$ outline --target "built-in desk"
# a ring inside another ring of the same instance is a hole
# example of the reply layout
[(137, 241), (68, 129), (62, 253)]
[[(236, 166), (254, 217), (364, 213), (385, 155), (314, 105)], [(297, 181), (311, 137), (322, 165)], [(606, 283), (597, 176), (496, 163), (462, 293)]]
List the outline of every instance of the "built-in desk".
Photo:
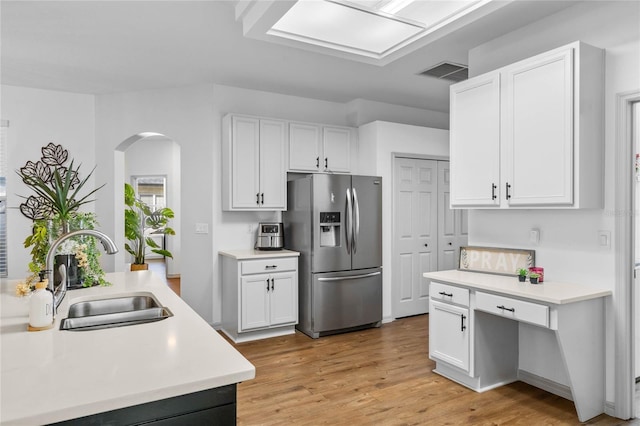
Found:
[(612, 292), (568, 283), (546, 282), (539, 284), (522, 283), (515, 277), (453, 270), (425, 273), (424, 277), (431, 280), (430, 289), (429, 355), (436, 363), (435, 372), (479, 392), (519, 380), (519, 324), (529, 324), (555, 336), (561, 358), (556, 361), (562, 363), (567, 374), (571, 395), (580, 421), (585, 421), (604, 412), (605, 400), (605, 334), (604, 301)]

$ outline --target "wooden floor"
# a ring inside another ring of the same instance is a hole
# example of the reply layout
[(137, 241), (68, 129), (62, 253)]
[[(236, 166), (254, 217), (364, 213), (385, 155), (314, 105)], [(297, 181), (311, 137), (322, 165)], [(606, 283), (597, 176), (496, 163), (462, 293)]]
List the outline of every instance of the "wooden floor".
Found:
[[(239, 384), (237, 393), (238, 403), (237, 407), (238, 425), (528, 425), (580, 425), (572, 402), (520, 382), (482, 393), (475, 392), (433, 373), (434, 364), (427, 356), (428, 314), (398, 320), (378, 328), (325, 337), (314, 340), (298, 332), (294, 335), (233, 345), (256, 366), (256, 379)], [(632, 424), (602, 414), (585, 424), (608, 425)]]
[(151, 259), (146, 261), (149, 265), (149, 269), (158, 275), (179, 297), (180, 295), (180, 278), (166, 278), (166, 265), (164, 259)]

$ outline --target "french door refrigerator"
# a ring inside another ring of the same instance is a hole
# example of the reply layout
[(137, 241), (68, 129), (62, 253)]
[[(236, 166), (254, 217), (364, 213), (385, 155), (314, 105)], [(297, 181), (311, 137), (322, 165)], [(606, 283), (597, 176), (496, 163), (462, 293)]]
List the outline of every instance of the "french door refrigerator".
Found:
[(288, 181), (288, 208), (283, 214), (286, 248), (300, 252), (299, 263), (299, 321), (297, 328), (312, 338), (372, 326), (380, 326), (382, 318), (382, 256), (381, 191), (382, 177), (348, 175), (312, 174)]

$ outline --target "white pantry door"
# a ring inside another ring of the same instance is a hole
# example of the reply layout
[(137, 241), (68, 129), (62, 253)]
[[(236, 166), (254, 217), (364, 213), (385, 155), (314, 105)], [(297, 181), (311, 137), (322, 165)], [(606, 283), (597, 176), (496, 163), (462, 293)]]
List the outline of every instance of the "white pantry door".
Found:
[(448, 161), (438, 161), (438, 243), (437, 266), (438, 270), (458, 269), (459, 253), (460, 247), (468, 245), (468, 210), (462, 209), (451, 209), (450, 182), (450, 169)]
[(394, 163), (394, 181), (393, 185), (394, 197), (394, 228), (393, 232), (394, 246), (392, 275), (393, 315), (396, 318), (425, 313), (429, 311), (429, 283), (421, 274), (437, 269), (437, 223), (438, 213), (437, 209), (438, 199), (437, 183), (438, 177), (438, 161), (397, 157)]

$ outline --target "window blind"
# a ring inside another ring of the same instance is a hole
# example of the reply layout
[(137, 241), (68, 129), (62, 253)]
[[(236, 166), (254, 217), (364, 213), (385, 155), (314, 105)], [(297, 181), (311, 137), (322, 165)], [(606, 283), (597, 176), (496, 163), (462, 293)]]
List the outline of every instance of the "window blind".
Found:
[(8, 170), (7, 153), (7, 135), (9, 126), (9, 122), (6, 120), (0, 120), (0, 277), (4, 278), (8, 276), (8, 263), (7, 258), (8, 256), (7, 247), (6, 191), (6, 178)]

